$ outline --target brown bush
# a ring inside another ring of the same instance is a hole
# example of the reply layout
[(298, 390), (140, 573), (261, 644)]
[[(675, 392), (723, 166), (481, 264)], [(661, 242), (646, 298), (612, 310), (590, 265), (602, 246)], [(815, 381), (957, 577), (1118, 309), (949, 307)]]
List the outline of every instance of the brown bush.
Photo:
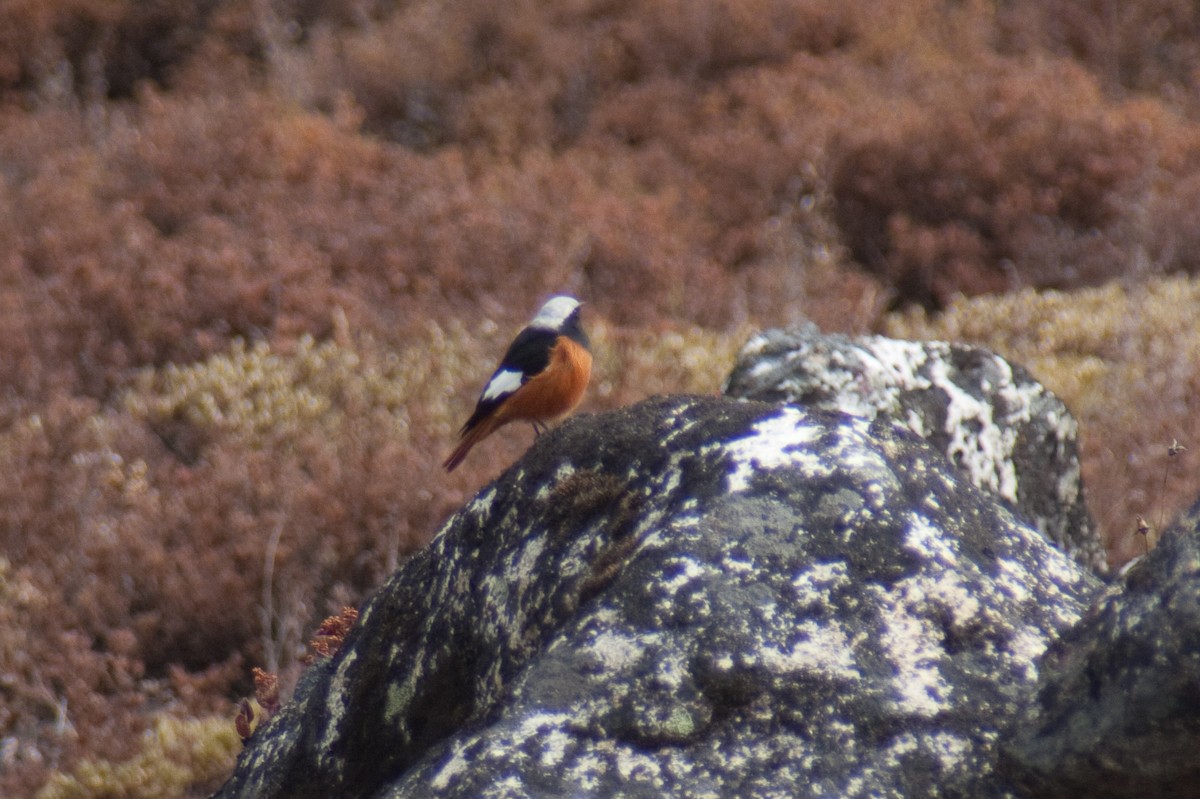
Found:
[(1123, 272), (1137, 243), (1122, 240), (1121, 212), (1147, 193), (1147, 176), (1153, 164), (1146, 131), (1137, 114), (1105, 106), (1091, 77), (1064, 62), (1054, 62), (1037, 71), (1005, 65), (940, 84), (920, 115), (906, 115), (892, 128), (850, 136), (839, 147), (832, 187), (839, 223), (857, 260), (880, 273), (900, 291), (898, 299), (936, 308), (944, 306), (957, 291), (971, 295), (1025, 286), (1062, 287), (1094, 284)]
[(1115, 91), (1126, 89), (1160, 92), (1174, 102), (1194, 103), (1196, 89), (1200, 82), (1200, 8), (1187, 0), (1146, 0), (1134, 3), (1116, 3), (1097, 0), (1036, 1), (1006, 3), (1000, 10), (998, 21), (1005, 45), (1020, 51), (1044, 50), (1070, 56), (1082, 62), (1103, 79), (1107, 87)]
[[(223, 6), (250, 5), (243, 0), (223, 4), (193, 0), (152, 0), (143, 3), (126, 0), (61, 0), (42, 2), (7, 2), (0, 10), (0, 79), (0, 91), (14, 88), (32, 92), (43, 98), (59, 101), (73, 95), (92, 101), (128, 96), (142, 80), (167, 86), (173, 73), (200, 45)], [(235, 42), (234, 32), (225, 27), (224, 33)]]
[[(408, 352), (386, 357), (374, 349), (365, 357), (331, 343), (319, 347), (303, 339), (293, 355), (279, 356), (264, 346), (238, 349), (193, 367), (142, 373), (121, 406), (103, 410), (93, 401), (53, 402), (0, 438), (0, 464), (10, 478), (0, 490), (0, 548), (24, 567), (25, 588), (13, 592), (11, 628), (41, 632), (0, 651), (0, 668), (16, 680), (10, 687), (24, 700), (11, 705), (9, 727), (22, 734), (47, 766), (82, 751), (109, 759), (129, 756), (146, 719), (139, 711), (148, 700), (173, 694), (190, 712), (211, 712), (219, 699), (245, 680), (242, 663), (264, 663), (294, 679), (308, 634), (318, 622), (379, 583), (407, 552), (427, 538), (459, 497), (435, 483), (426, 488), (411, 476), (437, 472), (437, 442), (449, 441), (449, 419), (421, 412), (449, 380), (443, 370), (457, 368), (454, 353), (431, 365), (426, 359), (446, 342), (433, 333)], [(73, 735), (64, 737), (57, 714), (69, 708)]]

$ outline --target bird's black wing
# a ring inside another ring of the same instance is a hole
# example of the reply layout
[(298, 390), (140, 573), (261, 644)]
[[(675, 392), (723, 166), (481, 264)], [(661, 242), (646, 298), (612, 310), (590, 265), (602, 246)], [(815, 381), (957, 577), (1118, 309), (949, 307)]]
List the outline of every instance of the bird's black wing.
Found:
[(497, 371), (512, 369), (521, 371), (527, 379), (544, 371), (549, 366), (550, 352), (557, 340), (558, 332), (537, 328), (525, 328), (514, 340), (505, 354)]
[[(472, 428), (497, 408), (519, 385), (523, 385), (527, 380), (545, 370), (549, 366), (550, 352), (557, 340), (558, 334), (554, 331), (537, 328), (525, 328), (514, 340), (482, 392), (472, 415), (462, 428), (464, 432)], [(519, 384), (511, 390), (489, 397), (487, 395), (495, 380), (504, 372), (515, 372), (521, 375)]]

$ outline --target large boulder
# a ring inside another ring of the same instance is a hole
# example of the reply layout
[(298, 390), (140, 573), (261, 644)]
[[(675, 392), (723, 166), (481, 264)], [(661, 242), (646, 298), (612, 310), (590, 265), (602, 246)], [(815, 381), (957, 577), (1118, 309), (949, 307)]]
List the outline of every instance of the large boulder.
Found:
[(1102, 596), (1085, 618), (1050, 648), (1042, 660), (1038, 688), (1014, 721), (1003, 745), (1005, 768), (1031, 795), (1048, 799), (1083, 797), (1094, 799), (1200, 797), (1200, 503), (1166, 532), (1158, 547), (1129, 568)]
[(720, 398), (666, 397), (607, 414), (578, 417), (540, 438), (524, 458), (485, 488), (369, 601), (337, 656), (309, 667), (291, 702), (253, 736), (219, 797), (752, 797), (1013, 797), (995, 766), (998, 735), (1038, 679), (1037, 658), (1055, 637), (1078, 620), (1099, 582), (972, 484), (922, 439), (887, 421)]
[(983, 348), (943, 342), (909, 342), (878, 336), (823, 335), (815, 325), (807, 323), (788, 330), (770, 330), (752, 337), (743, 348), (724, 389), (729, 396), (769, 402), (784, 402), (875, 418), (882, 415), (922, 436), (954, 463), (966, 479), (997, 496), (1079, 562), (1100, 573), (1107, 572), (1106, 553), (1086, 506), (1080, 470), (1076, 421), (1062, 402), (1024, 369)]

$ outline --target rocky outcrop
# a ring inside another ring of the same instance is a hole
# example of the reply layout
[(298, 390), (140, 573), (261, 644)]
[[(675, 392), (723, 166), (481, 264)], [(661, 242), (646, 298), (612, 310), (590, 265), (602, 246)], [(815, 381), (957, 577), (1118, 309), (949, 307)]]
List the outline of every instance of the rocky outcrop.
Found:
[(1011, 726), (1004, 745), (1004, 770), (1029, 791), (1028, 795), (1049, 799), (1083, 797), (1094, 799), (1193, 797), (1200, 795), (1200, 505), (1194, 507), (1165, 534), (1158, 547), (1122, 573), (1081, 622), (1050, 648), (1042, 661), (1038, 688)]
[(1107, 569), (1103, 547), (1086, 507), (1080, 472), (1076, 422), (1063, 403), (1022, 368), (983, 348), (940, 342), (906, 342), (878, 336), (852, 337), (822, 334), (813, 324), (786, 330), (771, 330), (755, 336), (745, 345), (725, 388), (730, 396), (770, 402), (785, 402), (868, 417), (885, 416), (922, 436), (947, 457), (967, 480), (999, 497), (1076, 560), (1103, 574)]
[(711, 398), (667, 397), (606, 414), (580, 417), (541, 437), (525, 457), (484, 489), (370, 600), (337, 656), (309, 668), (290, 703), (254, 734), (220, 797), (769, 797), (1002, 797), (1016, 795), (996, 766), (997, 738), (1038, 679), (1037, 659), (1052, 640), (1078, 620), (1099, 584), (1033, 529), (968, 482), (922, 439), (893, 423), (804, 408)]

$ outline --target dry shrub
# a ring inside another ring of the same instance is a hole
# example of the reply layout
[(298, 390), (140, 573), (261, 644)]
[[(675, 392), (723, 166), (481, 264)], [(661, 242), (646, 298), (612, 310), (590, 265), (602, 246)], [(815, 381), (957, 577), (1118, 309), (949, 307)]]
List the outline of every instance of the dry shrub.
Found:
[(1173, 101), (1194, 104), (1197, 89), (1200, 85), (1200, 8), (1189, 0), (1145, 0), (1121, 3), (1104, 0), (1023, 0), (1002, 5), (997, 19), (1005, 44), (1019, 51), (1044, 50), (1070, 56), (1084, 63), (1113, 89), (1150, 90), (1161, 93)]
[[(461, 159), (388, 152), (322, 118), (287, 114), (263, 96), (170, 99), (149, 92), (136, 115), (115, 117), (98, 142), (79, 132), (80, 125), (63, 124), (59, 151), (40, 152), (3, 194), (7, 214), (0, 230), (7, 246), (0, 289), (13, 348), (0, 365), (4, 378), (28, 399), (60, 390), (107, 397), (133, 367), (197, 360), (219, 351), (235, 336), (271, 338), (285, 345), (303, 334), (328, 335), (336, 307), (342, 307), (352, 327), (402, 339), (431, 300), (450, 294), (480, 295), (492, 284), (473, 280), (476, 259), (495, 260), (508, 269), (537, 232), (541, 219), (528, 220), (516, 244), (504, 238), (504, 198), (471, 192)], [(31, 129), (14, 125), (2, 146), (16, 154)], [(535, 292), (551, 281), (561, 284), (562, 273), (548, 270)], [(464, 237), (456, 231), (464, 217), (478, 233)]]
[(735, 361), (738, 349), (751, 332), (747, 329), (719, 333), (694, 326), (663, 325), (632, 328), (597, 321), (588, 327), (595, 359), (594, 375), (585, 408), (624, 406), (654, 395), (672, 393), (717, 394)]
[(936, 308), (945, 305), (956, 292), (975, 294), (1024, 286), (1063, 287), (1094, 284), (1121, 273), (1137, 243), (1126, 241), (1120, 213), (1146, 194), (1154, 157), (1138, 109), (1107, 106), (1089, 75), (1063, 62), (1050, 62), (1035, 70), (1005, 65), (939, 81), (918, 111), (910, 108), (893, 126), (846, 137), (838, 146), (837, 167), (832, 182), (838, 221), (857, 260), (884, 275), (899, 290), (899, 300)]
[[(39, 783), (45, 771), (86, 751), (101, 756), (124, 756), (142, 728), (141, 714), (148, 705), (164, 701), (171, 693), (167, 678), (148, 678), (128, 616), (112, 618), (128, 606), (119, 596), (129, 588), (124, 569), (112, 570), (113, 562), (122, 560), (119, 505), (125, 502), (126, 477), (138, 478), (102, 444), (117, 428), (96, 411), (94, 403), (62, 400), (43, 406), (40, 413), (15, 424), (0, 440), (0, 461), (9, 477), (0, 491), (0, 547), (18, 567), (2, 575), (6, 590), (0, 598), (0, 670), (7, 676), (3, 734), (16, 744), (7, 751), (0, 792), (22, 796)], [(125, 430), (119, 435), (131, 451), (140, 447), (136, 431)], [(191, 707), (212, 706), (211, 694)]]
[[(431, 2), (409, 3), (377, 24), (344, 31), (325, 27), (313, 35), (326, 41), (321, 47), (324, 68), (308, 92), (326, 102), (340, 90), (349, 90), (367, 111), (368, 128), (417, 149), (486, 138), (505, 151), (518, 140), (526, 146), (568, 142), (584, 129), (593, 106), (619, 87), (652, 78), (676, 78), (692, 84), (705, 83), (737, 68), (780, 62), (799, 52), (825, 52), (844, 45), (855, 34), (847, 5), (825, 1), (787, 2), (780, 0), (627, 3), (589, 2), (551, 4), (522, 0), (500, 7), (485, 0), (470, 0), (449, 5)], [(512, 136), (518, 128), (526, 137)]]
[[(323, 29), (318, 58), (332, 59), (312, 93), (319, 108), (349, 97), (363, 110), (364, 129), (445, 157), (461, 152), (466, 170), (462, 186), (431, 196), (439, 216), (397, 221), (397, 228), (412, 231), (418, 268), (445, 292), (492, 297), (524, 307), (534, 295), (563, 288), (594, 297), (612, 317), (630, 319), (664, 314), (708, 325), (745, 321), (746, 278), (740, 272), (776, 266), (798, 272), (803, 264), (779, 262), (783, 246), (817, 213), (809, 208), (820, 137), (805, 137), (805, 97), (784, 68), (793, 52), (833, 46), (850, 37), (847, 13), (834, 3), (783, 4), (766, 2), (752, 10), (716, 2), (684, 10), (669, 3), (595, 8), (521, 3), (498, 12), (488, 4), (413, 4), (375, 26), (345, 32)], [(783, 319), (794, 292), (760, 310)], [(818, 18), (840, 32), (808, 36)], [(778, 67), (778, 73), (758, 78), (747, 67)], [(839, 252), (831, 225), (823, 249)]]
[[(366, 339), (361, 352), (332, 342), (319, 345), (302, 338), (293, 354), (279, 355), (265, 345), (241, 346), (196, 366), (147, 372), (127, 397), (126, 409), (154, 429), (172, 455), (162, 478), (173, 486), (171, 501), (154, 510), (154, 526), (165, 528), (163, 545), (196, 568), (153, 581), (153, 637), (161, 650), (148, 662), (203, 665), (203, 660), (244, 652), (274, 672), (293, 664), (315, 623), (378, 584), (408, 551), (426, 539), (457, 498), (435, 484), (426, 487), (409, 476), (435, 471), (438, 459), (433, 444), (448, 440), (452, 423), (439, 396), (463, 369), (459, 339), (433, 327), (399, 353), (388, 354)], [(239, 596), (260, 607), (257, 615), (245, 614), (246, 602), (229, 603), (229, 596)]]
[(7, 774), (9, 789), (82, 752), (106, 759), (127, 758), (145, 721), (142, 708), (171, 696), (183, 710), (212, 712), (245, 677), (245, 662), (262, 663), (293, 681), (309, 634), (322, 618), (365, 596), (463, 499), (449, 483), (413, 477), (438, 474), (439, 451), (450, 444), (453, 423), (442, 396), (466, 372), (467, 334), (430, 327), (409, 349), (388, 353), (364, 337), (358, 348), (301, 339), (289, 354), (243, 344), (194, 366), (142, 371), (114, 409), (84, 400), (51, 402), (40, 414), (19, 420), (0, 440), (0, 464), (9, 478), (0, 490), (0, 548), (25, 567), (5, 609), (3, 639), (18, 645), (0, 650), (0, 669), (14, 677), (12, 688), (22, 700), (11, 705), (5, 729), (21, 736), (25, 763)]
[(17, 89), (32, 92), (44, 99), (58, 102), (74, 96), (91, 101), (128, 96), (141, 80), (167, 85), (174, 71), (187, 60), (208, 33), (216, 11), (223, 6), (248, 4), (247, 0), (236, 0), (225, 4), (192, 0), (152, 0), (134, 3), (128, 0), (30, 0), (0, 5), (0, 79), (0, 90)]
[(21, 87), (49, 96), (62, 96), (75, 91), (75, 80), (91, 79), (98, 89), (102, 84), (97, 54), (119, 21), (133, 4), (123, 0), (61, 0), (54, 2), (25, 1), (0, 5), (0, 76), (0, 90)]
[(1141, 208), (1133, 209), (1137, 218), (1143, 220), (1146, 237), (1146, 258), (1154, 269), (1164, 271), (1185, 271), (1193, 275), (1200, 273), (1200, 225), (1195, 224), (1200, 215), (1200, 170), (1193, 168), (1190, 173), (1178, 179), (1168, 180)]
[[(819, 141), (794, 124), (806, 102), (793, 80), (780, 92), (787, 47), (824, 47), (804, 39), (805, 20), (828, 17), (839, 31), (850, 23), (831, 4), (763, 4), (784, 38), (766, 37), (759, 53), (743, 53), (756, 40), (761, 19), (716, 2), (676, 20), (673, 10), (624, 8), (619, 19), (524, 6), (501, 15), (482, 4), (446, 10), (419, 4), (358, 27), (315, 14), (303, 22), (317, 62), (332, 36), (350, 53), (317, 93), (333, 117), (302, 112), (264, 91), (138, 92), (135, 103), (97, 118), (86, 110), (41, 109), (42, 120), (65, 115), (73, 124), (7, 188), (13, 214), (9, 269), (23, 286), (9, 301), (18, 312), (11, 325), (33, 352), (13, 363), (85, 365), (49, 375), (22, 370), (28, 396), (59, 388), (107, 397), (130, 368), (206, 358), (235, 336), (266, 337), (283, 345), (302, 334), (327, 335), (332, 307), (341, 305), (353, 326), (393, 340), (404, 337), (408, 320), (447, 298), (463, 309), (484, 298), (518, 320), (538, 296), (566, 289), (594, 298), (605, 313), (625, 320), (665, 315), (710, 325), (745, 322), (749, 312), (787, 319), (801, 294), (754, 291), (775, 268), (793, 274), (787, 285), (799, 286), (805, 252), (841, 253), (826, 207), (813, 211)], [(648, 71), (661, 76), (663, 96), (632, 88), (601, 65), (580, 64), (580, 39), (595, 26), (640, 31), (647, 13), (716, 66), (686, 71), (670, 60)], [(368, 140), (360, 132), (387, 123), (355, 76), (360, 56), (388, 98), (407, 83), (434, 85), (462, 111), (439, 140), (462, 142), (425, 155)], [(437, 16), (449, 13), (476, 36), (494, 28), (498, 43), (480, 64), (422, 57), (422, 45), (453, 47)], [(625, 129), (647, 110), (680, 104), (684, 110), (646, 133), (660, 143), (629, 154)], [(742, 59), (782, 70), (763, 79), (720, 65)], [(582, 146), (560, 153), (543, 149), (556, 143), (565, 124)], [(0, 146), (18, 152), (30, 130), (14, 130)], [(587, 73), (586, 109), (569, 99)], [(454, 74), (421, 76), (432, 62)], [(410, 47), (395, 47), (396, 27)], [(799, 240), (818, 229), (825, 240)], [(713, 83), (728, 71), (728, 87)], [(599, 135), (584, 132), (593, 118)]]
[[(1029, 369), (1065, 402), (1079, 421), (1083, 473), (1089, 501), (1114, 565), (1142, 552), (1143, 542), (1134, 534), (1139, 515), (1158, 530), (1178, 512), (1196, 500), (1192, 451), (1200, 441), (1200, 331), (1194, 323), (1200, 311), (1200, 280), (1180, 277), (1126, 287), (1113, 283), (1097, 289), (1038, 293), (1028, 290), (1008, 295), (955, 301), (940, 317), (928, 318), (921, 311), (888, 318), (887, 332), (895, 336), (972, 342), (987, 346)], [(1167, 450), (1176, 439), (1190, 449), (1171, 459)]]

